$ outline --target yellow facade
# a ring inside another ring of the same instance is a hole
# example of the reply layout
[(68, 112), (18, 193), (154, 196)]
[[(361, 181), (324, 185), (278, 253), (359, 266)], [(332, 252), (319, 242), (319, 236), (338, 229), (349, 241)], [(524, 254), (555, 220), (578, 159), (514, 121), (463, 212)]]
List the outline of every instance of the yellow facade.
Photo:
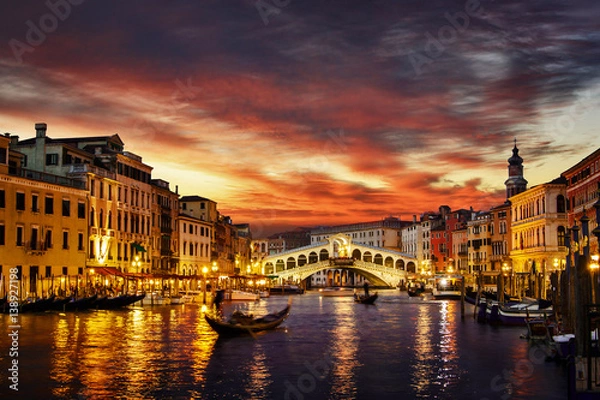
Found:
[[(30, 174), (28, 170), (15, 166), (9, 175), (7, 168), (0, 168), (0, 265), (3, 279), (1, 291), (5, 291), (10, 268), (18, 268), (20, 272), (20, 294), (22, 298), (43, 296), (41, 294), (68, 292), (76, 286), (83, 287), (86, 249), (87, 225), (87, 193), (76, 181), (71, 181), (73, 186), (51, 183), (57, 177), (46, 174)], [(0, 141), (0, 151), (8, 148), (8, 141)], [(29, 174), (39, 179), (26, 178)], [(60, 182), (69, 183), (68, 179)]]
[(549, 183), (536, 186), (514, 196), (510, 198), (511, 204), (511, 224), (512, 248), (510, 252), (516, 288), (524, 294), (540, 297), (545, 297), (545, 289), (548, 285), (551, 272), (564, 268), (564, 261), (567, 251), (564, 245), (564, 238), (568, 222), (566, 202), (566, 187), (564, 183)]

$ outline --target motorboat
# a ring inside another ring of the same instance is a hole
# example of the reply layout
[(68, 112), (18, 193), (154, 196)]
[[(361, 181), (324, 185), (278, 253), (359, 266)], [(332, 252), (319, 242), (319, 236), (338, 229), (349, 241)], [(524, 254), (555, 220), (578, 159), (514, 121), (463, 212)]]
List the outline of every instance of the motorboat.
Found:
[(435, 276), (434, 281), (432, 292), (434, 299), (461, 299), (461, 284), (462, 276), (454, 275), (438, 275), (440, 276)]

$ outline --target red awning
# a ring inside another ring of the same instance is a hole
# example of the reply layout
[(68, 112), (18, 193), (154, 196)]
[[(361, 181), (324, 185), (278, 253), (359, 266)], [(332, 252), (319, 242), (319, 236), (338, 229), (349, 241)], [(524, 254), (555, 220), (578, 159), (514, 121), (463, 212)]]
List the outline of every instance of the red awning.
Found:
[(125, 274), (114, 267), (95, 267), (97, 268), (93, 268), (94, 272), (100, 275), (110, 276), (114, 276), (125, 277)]

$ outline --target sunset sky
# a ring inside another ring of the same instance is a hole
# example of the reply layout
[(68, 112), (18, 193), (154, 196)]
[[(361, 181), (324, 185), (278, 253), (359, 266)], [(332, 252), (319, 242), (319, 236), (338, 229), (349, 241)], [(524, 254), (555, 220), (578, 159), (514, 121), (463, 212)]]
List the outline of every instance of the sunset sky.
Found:
[(378, 1), (251, 0), (247, 1), (165, 1), (27, 0), (3, 4), (0, 19), (0, 129), (25, 139), (35, 136), (34, 123), (47, 122), (49, 138), (119, 134), (127, 150), (143, 157), (145, 163), (154, 167), (153, 177), (166, 180), (183, 195), (200, 195), (216, 201), (221, 212), (232, 217), (234, 223), (251, 223), (255, 237), (294, 227), (371, 221), (394, 215), (405, 220), (442, 205), (485, 210), (504, 201), (507, 164), (516, 137), (530, 186), (549, 181), (600, 147), (600, 25), (600, 1), (507, 1)]

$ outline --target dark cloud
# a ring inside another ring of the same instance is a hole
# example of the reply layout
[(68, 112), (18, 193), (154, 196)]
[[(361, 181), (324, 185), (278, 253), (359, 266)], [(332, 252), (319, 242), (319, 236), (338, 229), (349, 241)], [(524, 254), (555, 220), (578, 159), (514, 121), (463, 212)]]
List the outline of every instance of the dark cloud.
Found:
[[(600, 5), (590, 1), (455, 1), (449, 0), (388, 2), (382, 0), (262, 2), (271, 5), (266, 15), (253, 0), (231, 2), (89, 1), (70, 6), (68, 14), (60, 16), (43, 1), (27, 0), (13, 4), (0, 18), (0, 104), (7, 127), (26, 137), (34, 123), (45, 118), (56, 137), (83, 132), (98, 134), (120, 133), (130, 150), (145, 154), (145, 161), (168, 165), (173, 169), (198, 171), (206, 182), (221, 182), (216, 188), (189, 184), (194, 191), (205, 191), (244, 218), (255, 219), (244, 204), (256, 205), (255, 210), (276, 210), (280, 227), (305, 218), (342, 222), (391, 213), (412, 213), (419, 207), (436, 209), (438, 203), (453, 203), (454, 208), (502, 201), (506, 162), (516, 135), (530, 165), (546, 168), (551, 158), (583, 159), (581, 146), (564, 138), (575, 133), (574, 125), (598, 107), (594, 88), (598, 81), (600, 51), (597, 18)], [(582, 109), (571, 115), (565, 109), (578, 101)], [(45, 30), (37, 43), (31, 29)], [(491, 170), (497, 170), (496, 185), (489, 183)]]

